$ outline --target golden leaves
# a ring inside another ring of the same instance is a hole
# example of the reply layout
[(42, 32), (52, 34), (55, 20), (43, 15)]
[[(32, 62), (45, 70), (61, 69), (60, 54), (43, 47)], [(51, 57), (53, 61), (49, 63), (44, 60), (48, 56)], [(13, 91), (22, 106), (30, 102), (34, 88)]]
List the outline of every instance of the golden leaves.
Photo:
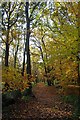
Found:
[(27, 76), (22, 77), (21, 73), (13, 68), (11, 67), (7, 68), (3, 68), (2, 79), (4, 84), (3, 87), (3, 93), (6, 89), (5, 85), (4, 87), (5, 83), (8, 83), (9, 85), (8, 90), (9, 90), (12, 89), (10, 90), (18, 89), (22, 91), (23, 90), (28, 87), (28, 83), (27, 85), (28, 81)]

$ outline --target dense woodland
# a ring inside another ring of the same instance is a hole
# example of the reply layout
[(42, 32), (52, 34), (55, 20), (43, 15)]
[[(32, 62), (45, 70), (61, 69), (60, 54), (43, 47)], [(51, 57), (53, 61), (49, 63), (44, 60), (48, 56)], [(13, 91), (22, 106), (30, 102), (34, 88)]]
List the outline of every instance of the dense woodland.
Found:
[[(24, 91), (28, 89), (28, 94), (33, 94), (32, 92), (32, 88), (39, 82), (44, 82), (44, 84), (50, 87), (55, 86), (58, 90), (60, 94), (65, 95), (74, 94), (75, 97), (77, 95), (75, 102), (76, 101), (80, 104), (80, 71), (80, 2), (56, 2), (50, 1), (52, 2), (20, 2), (22, 3), (16, 2), (5, 2), (1, 3), (1, 8), (0, 6), (2, 17), (2, 22), (1, 26), (2, 30), (1, 42), (2, 60), (2, 87), (3, 101), (3, 105), (4, 107), (7, 103), (4, 102), (6, 98), (5, 96), (10, 93), (17, 90), (17, 94), (21, 95)], [(79, 108), (77, 109), (76, 116), (80, 116), (80, 108), (79, 105), (77, 105)]]

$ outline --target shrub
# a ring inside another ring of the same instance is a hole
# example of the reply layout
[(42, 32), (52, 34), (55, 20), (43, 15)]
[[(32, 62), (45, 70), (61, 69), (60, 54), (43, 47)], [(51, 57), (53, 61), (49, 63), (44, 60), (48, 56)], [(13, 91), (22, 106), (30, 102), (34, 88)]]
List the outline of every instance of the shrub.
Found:
[(3, 92), (7, 91), (18, 90), (22, 91), (30, 85), (26, 84), (28, 83), (27, 76), (23, 77), (21, 74), (21, 72), (11, 67), (3, 67), (2, 78), (2, 87), (3, 85), (2, 90)]

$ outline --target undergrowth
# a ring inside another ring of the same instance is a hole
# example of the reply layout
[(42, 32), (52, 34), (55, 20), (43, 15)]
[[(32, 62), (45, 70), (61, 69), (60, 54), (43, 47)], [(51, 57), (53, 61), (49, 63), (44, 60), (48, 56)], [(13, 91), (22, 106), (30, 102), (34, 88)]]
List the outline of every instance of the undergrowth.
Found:
[(73, 116), (73, 120), (79, 120), (80, 118), (80, 96), (74, 95), (65, 95), (67, 96), (63, 96), (63, 98), (62, 98), (64, 102), (69, 103), (72, 105), (73, 105), (74, 111), (73, 109), (73, 114), (72, 118)]

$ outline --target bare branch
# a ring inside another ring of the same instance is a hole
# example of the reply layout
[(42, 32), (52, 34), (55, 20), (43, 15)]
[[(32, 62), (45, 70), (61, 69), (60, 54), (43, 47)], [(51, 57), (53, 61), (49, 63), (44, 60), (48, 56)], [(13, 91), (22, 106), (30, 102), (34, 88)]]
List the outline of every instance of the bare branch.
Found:
[(13, 4), (12, 10), (11, 10), (9, 14), (11, 15), (15, 8), (16, 8), (16, 4)]
[(3, 22), (4, 11), (2, 9), (3, 14), (2, 12), (2, 24), (5, 28), (4, 20)]
[[(19, 14), (18, 12), (16, 17), (15, 21), (8, 27), (10, 28), (17, 22), (19, 15)], [(19, 11), (19, 9), (23, 3), (21, 2), (17, 10), (18, 11)]]
[(6, 42), (2, 37), (1, 35), (2, 42), (3, 41), (5, 44)]
[(30, 16), (31, 21), (32, 19), (31, 18), (33, 13), (36, 8), (40, 3), (39, 1), (37, 4), (36, 3), (32, 10)]

